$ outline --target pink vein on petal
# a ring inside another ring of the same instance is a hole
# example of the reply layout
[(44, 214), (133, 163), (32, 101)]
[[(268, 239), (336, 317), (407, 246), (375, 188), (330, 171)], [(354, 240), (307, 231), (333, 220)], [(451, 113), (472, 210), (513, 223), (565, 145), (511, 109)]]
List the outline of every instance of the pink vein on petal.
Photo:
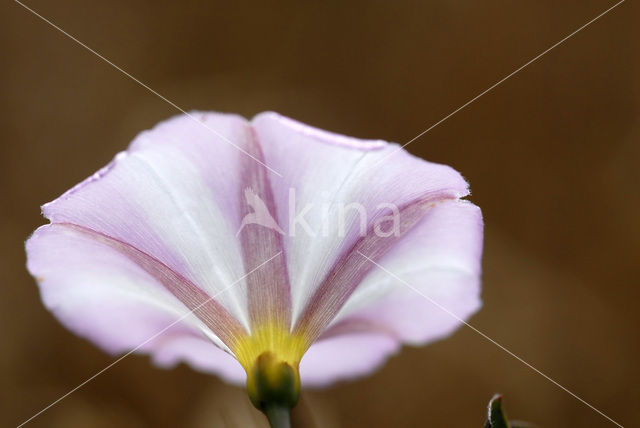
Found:
[(155, 279), (191, 311), (226, 345), (231, 347), (238, 338), (246, 335), (246, 331), (236, 319), (219, 303), (197, 286), (163, 263), (152, 256), (125, 242), (89, 228), (70, 223), (52, 223), (51, 226), (60, 226), (83, 234), (114, 249), (132, 261)]
[[(291, 328), (291, 293), (286, 258), (281, 255), (247, 278), (248, 308), (252, 328), (263, 325), (267, 322), (274, 322), (279, 326), (288, 330)], [(263, 262), (274, 254), (279, 254), (284, 252), (282, 231), (260, 224), (246, 224), (238, 234), (242, 245), (243, 257), (246, 270)], [(247, 192), (255, 194), (265, 205), (268, 211), (267, 215), (276, 218), (276, 207), (270, 181), (270, 174), (265, 167), (251, 159), (243, 159), (241, 178), (243, 185), (238, 196), (241, 200), (241, 213), (243, 217), (252, 213), (248, 199)], [(258, 136), (254, 129), (250, 126), (248, 130), (247, 143), (247, 151), (264, 163), (265, 161)]]
[(335, 263), (323, 281), (311, 297), (292, 331), (299, 333), (303, 333), (312, 339), (318, 338), (338, 313), (365, 277), (375, 267), (363, 254), (372, 260), (377, 261), (389, 251), (395, 243), (423, 218), (430, 209), (440, 202), (458, 197), (445, 192), (430, 193), (407, 203), (398, 209), (400, 218), (398, 235), (379, 236), (370, 225), (366, 234), (358, 239)]

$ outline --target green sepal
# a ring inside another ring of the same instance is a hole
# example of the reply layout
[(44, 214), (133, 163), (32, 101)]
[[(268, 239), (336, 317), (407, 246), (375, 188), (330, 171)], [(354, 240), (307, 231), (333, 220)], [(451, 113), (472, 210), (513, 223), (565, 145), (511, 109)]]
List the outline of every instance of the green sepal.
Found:
[(255, 407), (264, 411), (266, 406), (272, 406), (286, 408), (294, 407), (299, 397), (300, 387), (300, 383), (297, 370), (287, 363), (276, 359), (273, 354), (269, 352), (265, 352), (259, 356), (247, 379), (247, 390), (251, 400)]

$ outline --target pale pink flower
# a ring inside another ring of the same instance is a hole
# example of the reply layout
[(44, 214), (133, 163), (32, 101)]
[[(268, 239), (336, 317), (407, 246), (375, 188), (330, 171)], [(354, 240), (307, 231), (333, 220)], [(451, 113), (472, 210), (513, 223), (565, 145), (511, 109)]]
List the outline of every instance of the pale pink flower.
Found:
[[(383, 141), (361, 140), (319, 130), (273, 113), (261, 113), (250, 122), (236, 115), (194, 112), (191, 116), (176, 116), (141, 134), (107, 166), (42, 208), (50, 223), (37, 229), (27, 243), (28, 269), (38, 280), (43, 302), (66, 327), (112, 354), (127, 352), (144, 343), (136, 352), (149, 354), (157, 365), (168, 367), (183, 361), (199, 370), (214, 373), (232, 383), (243, 384), (255, 389), (255, 366), (285, 363), (292, 370), (295, 386), (323, 386), (337, 380), (362, 376), (376, 369), (403, 344), (422, 345), (449, 335), (462, 323), (366, 259), (366, 255), (463, 320), (480, 308), (480, 262), (482, 247), (482, 221), (479, 207), (460, 199), (469, 193), (465, 180), (451, 167), (427, 162)], [(393, 235), (375, 230), (393, 210), (395, 206), (400, 219)], [(186, 317), (153, 339), (147, 340), (182, 317)], [(260, 356), (269, 354), (269, 361), (258, 362)]]

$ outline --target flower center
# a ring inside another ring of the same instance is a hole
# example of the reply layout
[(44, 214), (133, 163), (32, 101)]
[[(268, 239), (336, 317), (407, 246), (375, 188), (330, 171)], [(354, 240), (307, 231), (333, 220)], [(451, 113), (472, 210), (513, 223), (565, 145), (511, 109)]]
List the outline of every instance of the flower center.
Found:
[(233, 348), (233, 352), (247, 373), (247, 390), (254, 405), (259, 409), (264, 411), (267, 406), (293, 407), (297, 401), (300, 389), (299, 363), (309, 344), (307, 338), (301, 335), (292, 335), (289, 330), (272, 323), (268, 323), (253, 330), (251, 334), (239, 339)]

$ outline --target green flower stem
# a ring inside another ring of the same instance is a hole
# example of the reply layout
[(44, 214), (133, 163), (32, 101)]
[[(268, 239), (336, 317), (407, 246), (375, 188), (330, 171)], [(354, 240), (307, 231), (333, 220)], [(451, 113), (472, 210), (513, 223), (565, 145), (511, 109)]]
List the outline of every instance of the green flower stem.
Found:
[(290, 410), (288, 407), (278, 406), (265, 406), (264, 412), (272, 428), (291, 428), (290, 415)]

